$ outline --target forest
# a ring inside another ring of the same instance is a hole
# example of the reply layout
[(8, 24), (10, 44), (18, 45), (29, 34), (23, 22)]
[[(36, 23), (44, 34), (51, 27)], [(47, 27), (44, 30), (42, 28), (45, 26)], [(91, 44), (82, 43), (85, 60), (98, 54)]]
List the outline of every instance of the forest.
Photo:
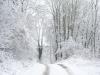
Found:
[[(39, 63), (46, 64), (53, 64), (66, 60), (66, 61), (73, 57), (82, 58), (88, 60), (99, 60), (98, 62), (100, 62), (100, 2), (99, 0), (0, 0), (0, 67), (2, 67), (1, 65), (4, 61), (4, 65), (8, 63), (5, 63), (9, 60), (8, 64), (14, 61), (19, 63), (21, 61), (24, 65), (25, 67), (25, 62)], [(2, 73), (0, 70), (0, 75), (7, 75)], [(9, 75), (17, 75), (15, 74), (6, 74)], [(83, 74), (86, 75), (93, 75), (91, 74)], [(96, 75), (100, 75), (100, 74), (93, 74)], [(59, 65), (63, 67), (65, 66)], [(43, 75), (47, 75), (49, 74), (45, 74)], [(21, 74), (18, 74), (18, 75), (22, 75)], [(26, 74), (22, 74), (23, 75), (25, 75)]]

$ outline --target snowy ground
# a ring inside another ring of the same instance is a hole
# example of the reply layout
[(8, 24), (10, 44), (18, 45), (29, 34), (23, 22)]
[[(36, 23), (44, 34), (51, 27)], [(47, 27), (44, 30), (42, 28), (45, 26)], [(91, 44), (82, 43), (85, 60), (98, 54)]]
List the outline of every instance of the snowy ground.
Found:
[(73, 75), (100, 75), (100, 61), (98, 60), (88, 60), (81, 58), (71, 58), (66, 61), (59, 62), (61, 63), (66, 66), (67, 66), (69, 70), (72, 74)]
[(55, 64), (51, 64), (45, 65), (47, 64), (42, 64), (30, 62), (24, 62), (24, 63), (13, 60), (7, 62), (7, 61), (2, 63), (1, 61), (0, 66), (0, 75), (100, 75), (100, 61), (98, 60), (88, 60), (80, 58), (69, 58), (69, 59), (59, 62)]

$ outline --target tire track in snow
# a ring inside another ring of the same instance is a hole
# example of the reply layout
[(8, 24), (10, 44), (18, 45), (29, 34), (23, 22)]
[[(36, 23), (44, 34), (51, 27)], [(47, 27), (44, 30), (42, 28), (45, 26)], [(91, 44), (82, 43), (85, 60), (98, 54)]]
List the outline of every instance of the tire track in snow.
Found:
[(43, 75), (49, 75), (49, 66), (47, 65), (45, 65), (45, 72), (44, 70)]
[(74, 75), (72, 73), (68, 68), (68, 67), (62, 64), (56, 64), (59, 66), (63, 68), (68, 74), (69, 75)]

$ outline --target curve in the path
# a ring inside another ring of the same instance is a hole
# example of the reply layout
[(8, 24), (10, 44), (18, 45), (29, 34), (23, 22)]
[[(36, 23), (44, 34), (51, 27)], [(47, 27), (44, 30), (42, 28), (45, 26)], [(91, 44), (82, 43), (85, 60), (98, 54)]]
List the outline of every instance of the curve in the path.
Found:
[(69, 75), (73, 75), (70, 69), (66, 66), (62, 64), (56, 64), (59, 66), (63, 68), (68, 74)]

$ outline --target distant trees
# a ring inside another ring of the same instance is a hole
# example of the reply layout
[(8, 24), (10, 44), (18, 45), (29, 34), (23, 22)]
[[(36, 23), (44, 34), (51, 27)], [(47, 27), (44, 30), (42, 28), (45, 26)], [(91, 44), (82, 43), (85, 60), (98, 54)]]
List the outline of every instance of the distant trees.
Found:
[(96, 52), (95, 54), (96, 48), (96, 36), (98, 24), (98, 20), (97, 22), (98, 18), (98, 0), (96, 0), (94, 3), (94, 17), (93, 30), (93, 43), (94, 41), (93, 47), (94, 45), (93, 50), (93, 54), (95, 57)]
[(78, 11), (80, 7), (80, 3), (79, 5), (80, 1), (78, 0), (70, 0), (72, 1), (64, 0), (51, 0), (46, 2), (48, 3), (48, 4), (50, 8), (50, 11), (52, 15), (53, 21), (54, 32), (55, 40), (54, 39), (55, 43), (55, 50), (54, 48), (55, 52), (54, 50), (55, 54), (54, 52), (55, 56), (55, 57), (57, 61), (57, 57), (56, 54), (57, 50), (62, 48), (63, 46), (62, 47), (61, 42), (68, 40), (70, 36), (73, 37), (74, 40), (75, 34), (74, 34), (76, 22), (78, 15), (79, 12)]
[[(18, 56), (22, 55), (21, 57), (25, 56), (23, 55), (29, 53), (27, 57), (28, 58), (30, 59), (35, 58), (40, 61), (42, 61), (43, 56), (46, 56), (46, 52), (45, 54), (46, 50), (48, 54), (48, 58), (50, 58), (51, 62), (58, 60), (58, 56), (59, 57), (63, 58), (63, 56), (66, 58), (71, 55), (77, 53), (78, 53), (77, 51), (79, 51), (79, 54), (84, 53), (84, 54), (89, 50), (87, 54), (88, 54), (93, 57), (100, 57), (100, 46), (99, 48), (100, 42), (100, 35), (99, 37), (100, 32), (100, 28), (99, 23), (100, 25), (99, 19), (100, 21), (99, 4), (99, 0), (89, 0), (91, 1), (83, 0), (85, 1), (79, 0), (44, 0), (44, 4), (39, 3), (39, 0), (1, 0), (0, 3), (0, 24), (1, 22), (0, 29), (0, 46), (3, 47), (9, 47), (14, 49), (16, 54)], [(84, 49), (76, 50), (72, 50), (72, 48), (69, 48), (65, 50), (67, 51), (64, 50), (66, 45), (63, 44), (67, 44), (68, 40), (70, 40), (71, 37), (75, 43), (76, 42), (82, 45), (85, 49)], [(72, 52), (72, 54), (67, 54), (70, 52)], [(63, 53), (66, 52), (65, 54)], [(59, 53), (60, 51), (60, 55)]]
[[(55, 41), (54, 39), (55, 43), (54, 54), (56, 61), (57, 59), (56, 51), (57, 53), (59, 49), (62, 50), (63, 46), (61, 43), (64, 42), (70, 38), (68, 37), (71, 37), (77, 42), (81, 43), (84, 47), (85, 48), (89, 48), (90, 50), (89, 54), (93, 55), (94, 58), (96, 56), (94, 55), (98, 55), (94, 53), (96, 52), (97, 54), (97, 47), (100, 47), (97, 44), (98, 40), (97, 42), (97, 36), (98, 30), (97, 30), (99, 26), (98, 25), (98, 18), (99, 20), (98, 13), (98, 5), (99, 1), (97, 0), (86, 1), (78, 0), (69, 0), (71, 1), (67, 0), (46, 0), (48, 5), (50, 9), (50, 13), (52, 14), (53, 23), (54, 31), (53, 35), (55, 36)], [(84, 51), (85, 54), (88, 51)]]

